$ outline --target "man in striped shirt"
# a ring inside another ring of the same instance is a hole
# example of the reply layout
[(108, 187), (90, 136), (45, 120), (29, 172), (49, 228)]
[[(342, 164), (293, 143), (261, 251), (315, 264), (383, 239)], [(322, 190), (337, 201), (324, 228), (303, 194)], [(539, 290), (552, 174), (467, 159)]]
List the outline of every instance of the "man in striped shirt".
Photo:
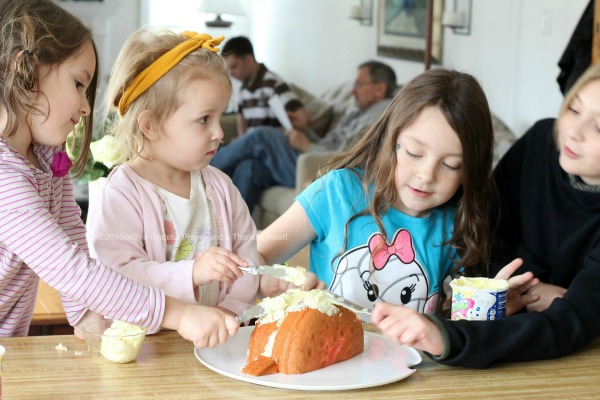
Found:
[(295, 111), (303, 106), (301, 102), (287, 84), (277, 75), (267, 69), (264, 64), (257, 62), (254, 55), (253, 47), (249, 39), (242, 36), (230, 38), (223, 48), (222, 54), (227, 64), (230, 76), (241, 81), (242, 85), (238, 106), (239, 110), (237, 125), (239, 135), (243, 135), (249, 128), (263, 126), (282, 127), (269, 105), (269, 99), (275, 95), (279, 96), (287, 112)]

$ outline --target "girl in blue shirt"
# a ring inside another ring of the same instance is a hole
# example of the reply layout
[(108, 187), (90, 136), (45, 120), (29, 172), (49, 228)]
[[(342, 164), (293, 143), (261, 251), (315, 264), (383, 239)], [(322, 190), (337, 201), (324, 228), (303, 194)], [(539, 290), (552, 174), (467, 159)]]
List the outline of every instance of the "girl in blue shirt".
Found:
[[(436, 68), (421, 74), (404, 86), (381, 117), (352, 148), (329, 164), (330, 171), (314, 182), (298, 196), (289, 210), (258, 236), (258, 250), (267, 263), (282, 262), (310, 242), (310, 269), (329, 289), (364, 307), (373, 307), (376, 300), (399, 304), (420, 312), (433, 313), (439, 307), (445, 277), (459, 273), (470, 276), (486, 276), (490, 253), (490, 231), (489, 210), (496, 195), (491, 176), (494, 144), (491, 116), (485, 95), (477, 81), (468, 74)], [(512, 278), (511, 284), (521, 292), (537, 282), (528, 275)], [(517, 259), (500, 273), (500, 277), (509, 277), (521, 262)], [(517, 301), (527, 301), (532, 297), (517, 297)]]

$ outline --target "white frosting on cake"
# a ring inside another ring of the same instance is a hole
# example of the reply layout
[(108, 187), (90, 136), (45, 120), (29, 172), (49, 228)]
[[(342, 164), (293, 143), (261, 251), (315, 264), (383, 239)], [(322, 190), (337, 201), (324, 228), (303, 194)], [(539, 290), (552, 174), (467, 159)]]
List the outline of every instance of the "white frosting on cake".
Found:
[[(291, 289), (273, 298), (266, 298), (260, 303), (265, 310), (265, 313), (259, 320), (261, 324), (265, 324), (277, 321), (279, 327), (286, 315), (290, 312), (300, 311), (307, 307), (317, 310), (330, 316), (336, 314), (340, 311), (325, 294), (323, 290), (315, 289), (308, 291), (304, 291), (300, 289)], [(276, 337), (279, 329), (275, 329), (269, 337), (262, 355), (267, 357), (271, 356)]]
[(291, 289), (277, 296), (270, 298), (266, 298), (260, 303), (265, 310), (265, 314), (260, 318), (260, 322), (264, 324), (275, 321), (281, 321), (288, 312), (299, 311), (307, 307), (312, 308), (331, 316), (338, 313), (338, 309), (324, 293), (324, 291), (318, 289), (314, 289), (310, 291), (304, 291), (300, 289)]
[(269, 337), (264, 349), (263, 353), (260, 353), (264, 356), (267, 357), (271, 357), (273, 348), (274, 346), (276, 337), (279, 330), (278, 329), (274, 331), (273, 331)]
[(131, 324), (120, 321), (113, 321), (110, 327), (103, 332), (100, 352), (102, 356), (111, 361), (118, 363), (124, 363), (132, 361), (136, 358), (140, 351), (145, 335), (145, 329), (139, 327)]

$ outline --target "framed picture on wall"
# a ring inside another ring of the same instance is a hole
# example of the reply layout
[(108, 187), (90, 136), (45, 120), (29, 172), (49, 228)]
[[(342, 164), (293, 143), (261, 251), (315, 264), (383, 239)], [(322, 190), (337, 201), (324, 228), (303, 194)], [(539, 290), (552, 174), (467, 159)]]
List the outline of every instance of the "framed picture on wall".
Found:
[[(427, 8), (428, 0), (381, 0), (377, 23), (377, 54), (379, 55), (418, 61), (423, 61), (425, 56), (427, 29)], [(431, 55), (434, 63), (441, 64), (442, 50), (442, 26), (443, 0), (432, 0), (433, 14)]]

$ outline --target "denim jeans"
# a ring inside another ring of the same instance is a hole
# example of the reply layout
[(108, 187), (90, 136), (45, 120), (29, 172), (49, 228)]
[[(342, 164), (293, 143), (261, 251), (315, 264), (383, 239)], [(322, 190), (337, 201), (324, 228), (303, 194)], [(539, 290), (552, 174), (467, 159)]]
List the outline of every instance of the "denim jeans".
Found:
[(288, 139), (281, 130), (269, 127), (258, 127), (251, 130), (231, 143), (220, 148), (209, 164), (229, 175), (241, 194), (251, 212), (258, 201), (261, 191), (271, 186), (278, 185), (290, 187), (295, 187), (296, 162), (300, 153), (291, 147)]

